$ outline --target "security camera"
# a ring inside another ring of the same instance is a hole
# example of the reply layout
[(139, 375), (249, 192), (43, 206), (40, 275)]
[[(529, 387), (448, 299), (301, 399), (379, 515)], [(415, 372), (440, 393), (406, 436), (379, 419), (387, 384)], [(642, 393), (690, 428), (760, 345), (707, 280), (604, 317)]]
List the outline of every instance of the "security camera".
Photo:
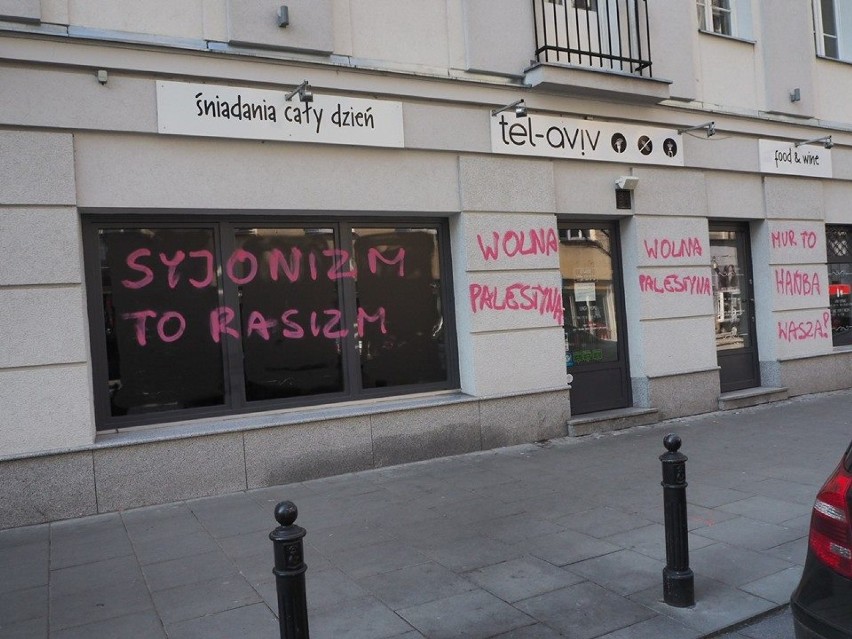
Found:
[(640, 178), (633, 176), (621, 176), (616, 179), (615, 184), (616, 188), (620, 190), (624, 190), (633, 191), (637, 186)]

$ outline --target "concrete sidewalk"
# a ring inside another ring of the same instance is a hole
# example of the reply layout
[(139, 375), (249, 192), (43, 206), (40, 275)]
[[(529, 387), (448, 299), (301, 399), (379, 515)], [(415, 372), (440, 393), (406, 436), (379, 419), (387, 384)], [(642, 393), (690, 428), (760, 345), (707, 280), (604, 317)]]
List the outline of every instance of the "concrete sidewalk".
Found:
[[(852, 391), (793, 399), (761, 407), (688, 418), (605, 436), (560, 440), (407, 465), (284, 486), (0, 532), (0, 637), (9, 638), (270, 638), (278, 636), (270, 533), (275, 502), (289, 498), (299, 506), (298, 523), (307, 529), (306, 554), (311, 633), (313, 639), (450, 637), (660, 639), (690, 639), (718, 633), (784, 605), (798, 580), (805, 554), (810, 513), (814, 495), (852, 438)], [(665, 562), (660, 461), (664, 433), (680, 433), (687, 462), (691, 565), (696, 575), (696, 607), (678, 610), (662, 603), (661, 571)], [(792, 637), (788, 614), (767, 619), (773, 639)], [(759, 625), (728, 632), (727, 637), (761, 637)]]

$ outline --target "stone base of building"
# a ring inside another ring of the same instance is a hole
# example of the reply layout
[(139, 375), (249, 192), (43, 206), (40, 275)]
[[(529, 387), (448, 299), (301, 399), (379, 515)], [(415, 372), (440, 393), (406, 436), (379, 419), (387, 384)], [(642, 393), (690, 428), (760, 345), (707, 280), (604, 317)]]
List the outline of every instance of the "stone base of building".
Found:
[(761, 362), (761, 375), (765, 385), (780, 386), (788, 388), (790, 396), (832, 391), (849, 388), (852, 377), (852, 350), (844, 350), (825, 355), (791, 360), (779, 361)]
[(719, 373), (717, 367), (709, 370), (650, 378), (632, 378), (634, 405), (657, 409), (659, 420), (705, 413), (718, 410), (718, 399), (720, 394)]
[(89, 448), (0, 460), (0, 529), (289, 483), (352, 472), (566, 436), (570, 408), (568, 389), (489, 398), (473, 398), (459, 394), (443, 395), (257, 415), (207, 426), (197, 423), (103, 435)]

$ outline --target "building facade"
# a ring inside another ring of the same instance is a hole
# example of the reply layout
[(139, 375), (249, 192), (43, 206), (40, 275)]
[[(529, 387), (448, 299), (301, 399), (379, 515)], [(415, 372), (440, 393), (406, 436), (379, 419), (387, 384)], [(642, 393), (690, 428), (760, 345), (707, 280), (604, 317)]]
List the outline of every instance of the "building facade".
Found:
[(0, 528), (233, 491), (605, 429), (852, 386), (852, 119), (852, 6), (844, 0), (762, 2), (745, 0), (259, 0), (150, 1), (0, 0), (0, 379)]

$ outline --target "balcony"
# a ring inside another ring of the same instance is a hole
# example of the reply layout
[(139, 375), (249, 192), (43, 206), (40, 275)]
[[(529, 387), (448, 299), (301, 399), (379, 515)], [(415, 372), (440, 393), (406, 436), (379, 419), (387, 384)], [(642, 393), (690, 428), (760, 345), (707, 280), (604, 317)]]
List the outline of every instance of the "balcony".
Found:
[(647, 0), (532, 0), (535, 25), (535, 62), (526, 72), (527, 85), (555, 91), (590, 97), (614, 98), (636, 102), (658, 102), (669, 97), (669, 82), (653, 79), (650, 45), (650, 29)]

